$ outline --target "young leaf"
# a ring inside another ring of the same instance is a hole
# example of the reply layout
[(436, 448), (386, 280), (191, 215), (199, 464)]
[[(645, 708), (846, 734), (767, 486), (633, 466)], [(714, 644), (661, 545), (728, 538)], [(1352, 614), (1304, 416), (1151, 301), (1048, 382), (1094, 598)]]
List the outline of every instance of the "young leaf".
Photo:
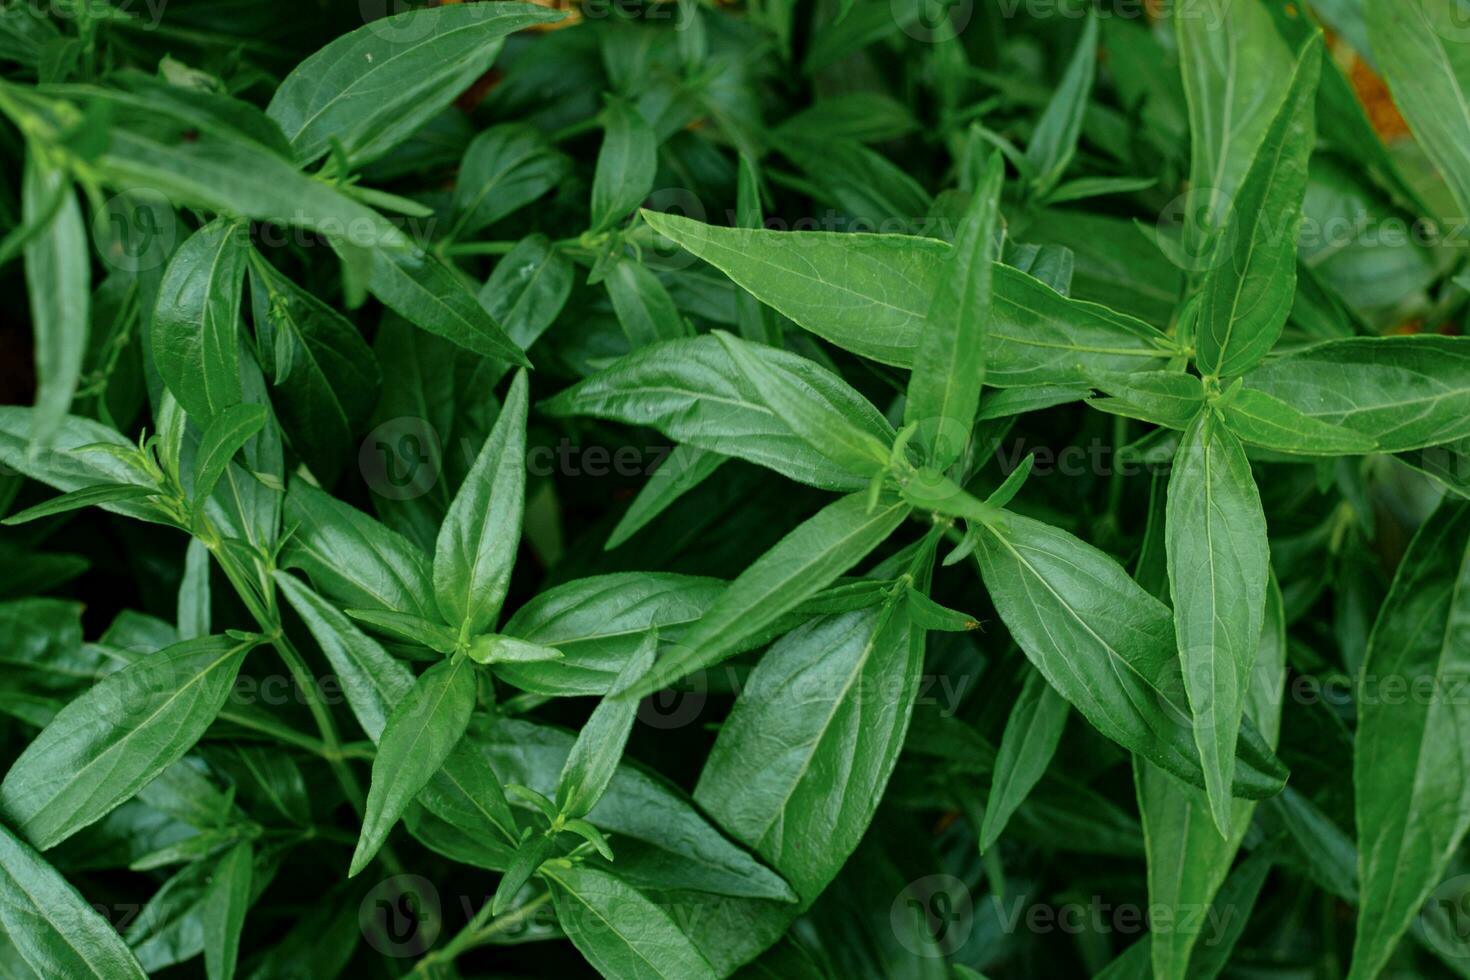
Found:
[(1262, 628), (1269, 571), (1267, 529), (1258, 492), (1242, 445), (1208, 408), (1187, 429), (1177, 451), (1168, 486), (1166, 526), (1167, 563), (1179, 654), (1211, 811), (1222, 836), (1229, 834), (1231, 789), (1235, 767), (1236, 742)]
[(66, 705), (16, 760), (0, 785), (0, 809), (8, 823), (35, 846), (46, 850), (108, 814), (185, 754), (198, 741), (224, 705), (245, 656), (254, 643), (217, 636), (182, 642), (139, 660), (105, 678)]
[(619, 321), (632, 348), (636, 349), (660, 341), (684, 337), (687, 332), (678, 310), (664, 286), (648, 268), (634, 258), (619, 257), (608, 267), (604, 281)]
[(1046, 771), (1064, 730), (1069, 704), (1047, 683), (1040, 671), (1028, 670), (1020, 695), (1009, 714), (1000, 744), (992, 782), (979, 835), (979, 846), (982, 851), (988, 851), (1004, 830), (1008, 821)]
[[(90, 330), (91, 263), (81, 213), (67, 173), (39, 162), (33, 150), (27, 157), (22, 178), (21, 201), (23, 223), (36, 229), (24, 245), (25, 275), (33, 325), (37, 387), (35, 413), (32, 417), (31, 440), (39, 445), (49, 445), (62, 424), (78, 386)], [(59, 199), (54, 209), (48, 202)]]
[(77, 510), (83, 508), (155, 495), (159, 492), (158, 488), (123, 484), (99, 484), (67, 493), (11, 515), (0, 522), (7, 526), (21, 525), (37, 519)]
[(99, 980), (143, 980), (148, 976), (111, 924), (49, 864), (5, 827), (0, 826), (0, 889), (7, 897), (0, 904), (0, 924), (11, 948), (30, 971), (22, 974), (16, 966), (17, 976), (92, 978)]
[(476, 699), (475, 667), (465, 658), (457, 657), (438, 662), (425, 671), (388, 717), (373, 764), (372, 780), (361, 830), (348, 873), (349, 877), (357, 875), (375, 856), (406, 807), (438, 771), (468, 727)]
[(215, 414), (242, 401), (239, 360), (241, 299), (249, 254), (244, 224), (219, 218), (194, 233), (172, 257), (159, 288), (158, 304), (151, 319), (153, 359), (170, 390), (187, 412), (206, 422)]
[(919, 425), (919, 437), (931, 465), (943, 471), (964, 452), (978, 407), (985, 368), (986, 327), (991, 316), (992, 271), (998, 254), (999, 199), (1004, 176), (1003, 160), (996, 154), (976, 192), (945, 261), (944, 272), (926, 313), (925, 326), (916, 350), (905, 403), (905, 425)]
[(496, 423), (448, 511), (437, 540), (433, 568), (434, 597), (441, 616), (464, 639), (492, 628), (505, 596), (520, 537), (526, 471), (525, 450), (528, 384), (524, 370), (516, 375)]
[(695, 670), (708, 667), (735, 653), (746, 639), (757, 634), (826, 586), (883, 542), (905, 519), (912, 508), (901, 501), (885, 500), (875, 510), (869, 508), (866, 494), (853, 494), (835, 501), (791, 531), (736, 578), (678, 645), (660, 659), (653, 670), (627, 693), (640, 698)]
[(1230, 202), (1220, 244), (1210, 258), (1196, 324), (1196, 360), (1203, 374), (1228, 377), (1239, 375), (1264, 357), (1275, 345), (1290, 313), (1296, 284), (1298, 223), (1307, 182), (1307, 167), (1314, 141), (1314, 108), (1321, 68), (1321, 42), (1315, 34), (1299, 53), (1285, 100), (1264, 135), (1251, 165)]
[[(1397, 943), (1444, 874), (1470, 823), (1470, 800), (1463, 780), (1435, 777), (1456, 771), (1470, 750), (1470, 728), (1453, 702), (1454, 678), (1465, 676), (1470, 639), (1470, 506), (1447, 502), (1426, 521), (1406, 552), (1373, 629), (1362, 673), (1353, 769), (1361, 898), (1350, 976), (1365, 979), (1379, 975)], [(1401, 684), (1401, 690), (1428, 692), (1423, 696), (1393, 697), (1391, 692)]]
[(604, 546), (607, 551), (617, 548), (659, 515), (677, 500), (707, 479), (730, 457), (682, 444), (674, 448), (649, 478), (608, 537)]
[(582, 728), (564, 764), (558, 779), (555, 804), (562, 817), (574, 819), (583, 817), (591, 811), (606, 789), (614, 774), (632, 728), (638, 706), (637, 701), (616, 697), (619, 690), (632, 684), (652, 667), (658, 644), (657, 629), (649, 632), (638, 649), (625, 665), (608, 696), (604, 697)]
[(1051, 190), (1062, 177), (1074, 156), (1096, 70), (1099, 26), (1097, 17), (1086, 15), (1082, 35), (1066, 72), (1037, 122), (1026, 152), (1026, 158), (1034, 174), (1031, 185), (1037, 194), (1043, 195)]
[(236, 453), (265, 426), (269, 418), (269, 411), (262, 405), (240, 403), (225, 409), (214, 416), (205, 428), (195, 455), (193, 500), (195, 509), (202, 510), (204, 503), (212, 494)]

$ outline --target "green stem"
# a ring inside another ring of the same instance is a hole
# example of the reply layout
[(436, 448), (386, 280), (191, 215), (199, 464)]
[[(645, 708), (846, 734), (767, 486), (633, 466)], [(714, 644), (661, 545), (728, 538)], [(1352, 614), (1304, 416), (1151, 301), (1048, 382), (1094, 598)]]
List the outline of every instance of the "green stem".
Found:
[(428, 954), (416, 964), (410, 976), (429, 976), (438, 966), (450, 963), (460, 955), (519, 925), (550, 901), (551, 894), (548, 890), (499, 918), (492, 918), (492, 902), (486, 901), (471, 920), (443, 947)]
[(441, 251), (443, 255), (452, 256), (503, 255), (509, 253), (518, 243), (514, 241), (484, 241), (480, 242), (468, 242), (444, 245)]

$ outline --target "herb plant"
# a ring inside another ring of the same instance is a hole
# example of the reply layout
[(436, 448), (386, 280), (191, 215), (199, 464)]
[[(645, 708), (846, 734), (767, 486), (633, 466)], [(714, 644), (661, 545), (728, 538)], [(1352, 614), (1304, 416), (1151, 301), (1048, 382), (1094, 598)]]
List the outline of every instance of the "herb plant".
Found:
[(453, 976), (1128, 978), (1470, 976), (1470, 707), (1470, 341), (1459, 333), (1470, 297), (1470, 17), (1462, 0), (963, 0), (789, 0), (385, 5), (13, 0), (0, 8), (0, 266), (10, 291), (0, 428), (0, 973), (21, 978)]

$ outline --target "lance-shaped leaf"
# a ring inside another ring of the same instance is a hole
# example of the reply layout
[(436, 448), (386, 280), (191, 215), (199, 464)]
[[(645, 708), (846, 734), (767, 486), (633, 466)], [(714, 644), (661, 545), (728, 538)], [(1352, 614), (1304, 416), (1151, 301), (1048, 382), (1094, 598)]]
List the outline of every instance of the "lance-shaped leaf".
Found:
[(910, 504), (886, 499), (870, 511), (867, 493), (857, 493), (838, 499), (791, 531), (736, 578), (678, 645), (660, 659), (653, 670), (627, 693), (639, 697), (653, 692), (695, 670), (713, 665), (736, 652), (750, 637), (755, 636), (836, 579), (889, 537), (911, 512)]
[(212, 494), (236, 453), (263, 428), (269, 418), (269, 411), (262, 405), (240, 403), (223, 410), (214, 416), (205, 428), (195, 455), (194, 472), (194, 499), (196, 508), (202, 508), (203, 504)]
[[(1212, 921), (1202, 914), (1218, 896), (1225, 898), (1222, 888), (1257, 807), (1253, 801), (1233, 800), (1230, 833), (1223, 837), (1215, 825), (1205, 793), (1141, 760), (1134, 760), (1139, 810), (1145, 831), (1150, 903), (1168, 910), (1172, 927), (1152, 933), (1152, 959), (1154, 974), (1160, 980), (1182, 980), (1201, 968), (1197, 960), (1214, 954)], [(1284, 612), (1280, 591), (1272, 582), (1246, 710), (1269, 743), (1274, 744), (1280, 725), (1286, 650)]]
[(985, 366), (986, 333), (991, 314), (993, 270), (998, 251), (999, 198), (1004, 176), (1004, 162), (997, 152), (974, 195), (944, 264), (944, 270), (929, 306), (917, 348), (908, 387), (904, 418), (906, 425), (918, 425), (920, 443), (928, 452), (930, 465), (943, 471), (965, 450), (978, 407)]
[(47, 849), (108, 814), (184, 755), (197, 742), (225, 704), (245, 655), (254, 643), (217, 636), (182, 642), (143, 658), (110, 675), (64, 707), (17, 759), (0, 785), (0, 810), (8, 823), (37, 847)]
[(1366, 0), (1364, 7), (1368, 36), (1376, 62), (1391, 90), (1395, 102), (1412, 129), (1417, 142), (1437, 168), (1461, 208), (1470, 208), (1470, 117), (1465, 108), (1470, 102), (1470, 52), (1465, 43), (1465, 14), (1455, 0)]
[(907, 728), (923, 665), (923, 630), (913, 627), (905, 604), (896, 601), (885, 606), (815, 619), (780, 639), (762, 656), (720, 732), (695, 788), (695, 800), (735, 837), (749, 845), (786, 878), (806, 905), (814, 901), (845, 863), (867, 829), (895, 765)]
[[(75, 491), (97, 486), (127, 484), (156, 489), (156, 481), (135, 445), (115, 430), (91, 419), (73, 415), (66, 416), (45, 453), (34, 453), (29, 449), (35, 409), (16, 406), (0, 406), (0, 462), (19, 473), (63, 491)], [(150, 503), (134, 498), (111, 498), (101, 505), (104, 510), (147, 521), (170, 523), (166, 515)]]
[(230, 848), (216, 864), (201, 903), (206, 973), (209, 980), (233, 980), (239, 953), (240, 937), (252, 896), (253, 848), (249, 842), (241, 842)]
[(672, 298), (661, 282), (645, 265), (633, 258), (624, 256), (616, 259), (606, 271), (604, 282), (619, 322), (633, 349), (664, 340), (675, 339), (686, 335), (687, 331)]
[(1035, 176), (1031, 179), (1037, 194), (1044, 194), (1054, 188), (1074, 157), (1096, 71), (1099, 26), (1097, 17), (1084, 16), (1083, 31), (1067, 70), (1037, 122), (1026, 152), (1026, 160)]
[(683, 444), (674, 448), (649, 478), (608, 537), (604, 546), (606, 550), (612, 550), (625, 542), (679, 499), (711, 476), (729, 458), (723, 455)]
[(153, 359), (166, 384), (185, 410), (206, 422), (215, 414), (242, 401), (240, 374), (240, 309), (249, 254), (245, 225), (226, 219), (216, 219), (189, 237), (172, 257), (159, 288), (158, 301), (151, 321)]
[(1011, 817), (1045, 773), (1063, 733), (1068, 712), (1068, 702), (1053, 689), (1040, 672), (1028, 669), (1021, 692), (1008, 717), (996, 759), (995, 768), (979, 834), (979, 846), (982, 851), (988, 850), (1000, 836)]
[[(806, 329), (847, 350), (894, 366), (912, 367), (930, 303), (938, 287), (950, 245), (934, 239), (912, 236), (858, 233), (788, 232), (710, 226), (684, 217), (644, 211), (645, 220), (657, 232), (724, 272), (738, 285)], [(1172, 340), (1146, 323), (1096, 304), (1066, 298), (1039, 280), (1010, 266), (997, 265), (993, 272), (992, 316), (987, 334), (986, 383), (998, 387), (1086, 382), (1101, 372), (1129, 372), (1162, 367), (1179, 352)]]
[(560, 183), (570, 170), (570, 161), (535, 127), (522, 123), (508, 123), (491, 127), (478, 134), (467, 148), (456, 179), (454, 204), (460, 214), (454, 231), (460, 235), (473, 234), (537, 199)]
[(371, 253), (367, 289), (386, 306), (420, 329), (444, 338), (469, 351), (515, 365), (530, 366), (523, 350), (511, 339), (454, 271), (432, 254), (417, 248), (374, 248)]
[(1374, 439), (1380, 452), (1399, 452), (1439, 445), (1470, 436), (1470, 338), (1416, 335), (1379, 338), (1360, 337), (1328, 342), (1272, 359), (1245, 375), (1245, 390), (1255, 389), (1273, 397), (1306, 416)]
[(25, 226), (38, 226), (24, 247), (26, 285), (33, 325), (37, 390), (31, 437), (39, 445), (48, 445), (65, 419), (79, 382), (90, 329), (91, 264), (85, 227), (70, 179), (62, 169), (42, 165), (32, 152), (25, 162), (21, 192), (22, 221)]
[(526, 473), (525, 450), (528, 384), (524, 370), (516, 374), (497, 421), (448, 511), (437, 539), (433, 569), (434, 594), (440, 614), (464, 638), (492, 629), (507, 590), (520, 539)]
[(520, 2), (487, 6), (472, 4), (411, 10), (371, 22), (337, 38), (296, 66), (276, 90), (266, 113), (281, 126), (299, 163), (312, 163), (337, 142), (354, 165), (366, 164), (412, 135), (488, 69), (501, 48), (505, 36), (524, 27), (560, 19), (562, 13)]
[(379, 739), (361, 831), (348, 874), (357, 875), (378, 852), (399, 817), (445, 762), (467, 729), (476, 699), (475, 666), (466, 657), (456, 657), (437, 662), (422, 674), (412, 688), (395, 706)]
[[(723, 455), (745, 459), (822, 489), (855, 490), (868, 486), (871, 464), (854, 473), (846, 467), (851, 454), (816, 444), (827, 426), (861, 430), (846, 440), (887, 447), (893, 440), (892, 428), (872, 404), (837, 375), (800, 355), (734, 339), (706, 335), (651, 345), (622, 358), (606, 370), (567, 389), (542, 406), (552, 415), (589, 415), (657, 428), (673, 440)], [(772, 402), (731, 357), (732, 344), (744, 344), (741, 350), (759, 362), (766, 393), (775, 393), (784, 408), (796, 397), (787, 392), (806, 392), (811, 400), (794, 419)], [(862, 460), (877, 460), (868, 452)]]
[(148, 976), (111, 924), (46, 861), (5, 827), (0, 825), (0, 917), (0, 931), (35, 977), (94, 978), (98, 980), (143, 980)]
[(339, 602), (343, 608), (406, 612), (428, 619), (436, 616), (430, 567), (423, 554), (402, 536), (360, 511), (301, 480), (293, 480), (285, 498), (285, 521), (295, 529), (283, 552), (282, 566), (304, 570), (318, 589)]
[(1211, 810), (1222, 835), (1229, 835), (1231, 790), (1235, 766), (1236, 742), (1261, 632), (1269, 573), (1269, 554), (1266, 525), (1261, 502), (1243, 446), (1211, 409), (1202, 411), (1184, 434), (1177, 451), (1168, 486), (1166, 521), (1167, 562), (1178, 648)]
[(568, 818), (583, 818), (600, 799), (615, 773), (636, 716), (638, 701), (615, 697), (620, 687), (628, 686), (652, 667), (658, 644), (658, 630), (651, 630), (615, 680), (613, 691), (600, 702), (581, 729), (558, 777), (555, 803), (561, 815)]
[(1292, 67), (1291, 51), (1277, 31), (1262, 0), (1181, 0), (1174, 11), (1180, 64), (1189, 117), (1191, 154), (1186, 233), (1202, 237), (1189, 245), (1191, 256), (1205, 258), (1204, 240), (1224, 222), (1226, 213), (1288, 88)]
[[(1008, 512), (1001, 521), (981, 526), (975, 554), (983, 579), (1001, 618), (1030, 661), (1067, 700), (1103, 734), (1191, 784), (1205, 786), (1176, 651), (1170, 609), (1141, 588), (1111, 557), (1058, 528)], [(1279, 791), (1288, 773), (1250, 725), (1241, 732), (1233, 793), (1244, 798), (1263, 798)]]
[(603, 111), (602, 118), (605, 136), (597, 159), (592, 189), (590, 232), (604, 231), (636, 209), (653, 188), (657, 167), (657, 136), (636, 106), (624, 99), (612, 99)]
[(1377, 440), (1341, 425), (1333, 425), (1308, 415), (1279, 399), (1253, 388), (1240, 388), (1224, 407), (1223, 415), (1226, 425), (1245, 443), (1291, 454), (1330, 456), (1355, 455), (1374, 451)]
[(1264, 136), (1248, 172), (1232, 198), (1221, 240), (1209, 261), (1196, 323), (1196, 359), (1202, 373), (1227, 377), (1240, 374), (1267, 355), (1280, 336), (1293, 305), (1297, 270), (1297, 233), (1307, 181), (1307, 169), (1314, 142), (1314, 110), (1321, 68), (1321, 35), (1314, 35), (1299, 54), (1286, 98)]
[[(1353, 774), (1356, 809), (1360, 902), (1351, 973), (1355, 980), (1376, 977), (1429, 894), (1439, 884), (1470, 823), (1470, 780), (1464, 775), (1470, 754), (1470, 723), (1457, 696), (1470, 664), (1470, 505), (1448, 502), (1426, 520), (1406, 553), (1372, 631), (1363, 670)], [(1394, 690), (1411, 692), (1409, 697), (1393, 697)]]
[(552, 884), (552, 894), (558, 922), (572, 943), (603, 976), (678, 980), (717, 980), (719, 975), (670, 913), (611, 872), (586, 866), (551, 863), (542, 872)]

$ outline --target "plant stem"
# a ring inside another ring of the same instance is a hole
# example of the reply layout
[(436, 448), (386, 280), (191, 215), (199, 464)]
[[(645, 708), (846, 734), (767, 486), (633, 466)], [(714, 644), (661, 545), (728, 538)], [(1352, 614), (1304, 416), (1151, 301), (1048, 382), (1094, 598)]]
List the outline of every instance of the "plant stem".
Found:
[(548, 890), (498, 918), (492, 918), (492, 901), (484, 902), (473, 918), (444, 946), (423, 957), (415, 966), (410, 976), (429, 976), (434, 969), (441, 965), (450, 963), (460, 955), (519, 925), (550, 901), (551, 894)]

